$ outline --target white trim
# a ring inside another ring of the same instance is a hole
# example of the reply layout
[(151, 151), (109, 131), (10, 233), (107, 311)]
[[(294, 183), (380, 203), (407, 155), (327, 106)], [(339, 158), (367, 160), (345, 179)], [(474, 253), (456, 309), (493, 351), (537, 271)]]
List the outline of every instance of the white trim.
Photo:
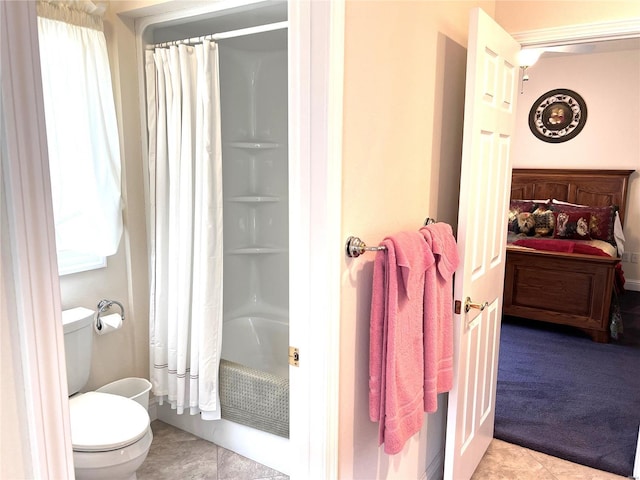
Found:
[(35, 2), (0, 2), (2, 10), (2, 82), (3, 106), (7, 122), (6, 140), (8, 157), (5, 172), (5, 185), (9, 216), (9, 227), (15, 284), (17, 318), (13, 319), (18, 325), (21, 343), (17, 345), (22, 355), (26, 404), (23, 412), (29, 423), (31, 459), (24, 459), (32, 464), (34, 478), (73, 478), (73, 461), (70, 433), (59, 283), (57, 269), (53, 218), (40, 70)]
[(634, 279), (626, 279), (624, 287), (626, 290), (635, 291), (640, 291), (640, 280)]
[[(310, 101), (311, 79), (311, 58), (307, 53), (311, 47), (311, 4), (306, 2), (290, 2), (288, 6), (288, 82), (289, 94), (288, 98), (289, 174), (289, 318), (289, 343), (301, 351), (300, 367), (290, 367), (290, 454), (293, 461), (289, 469), (291, 478), (296, 479), (310, 478), (311, 448), (313, 436), (309, 404), (313, 396), (310, 392), (312, 387), (310, 374), (314, 361), (310, 354), (309, 327), (310, 314), (309, 307), (311, 293), (309, 285), (310, 277), (310, 258), (308, 250), (310, 242), (310, 193), (311, 175), (310, 171), (311, 145), (311, 110)], [(317, 439), (323, 439), (321, 430)], [(322, 386), (324, 379), (318, 379)]]
[(636, 479), (640, 479), (640, 426), (639, 429), (637, 443), (636, 452), (633, 471), (633, 478)]
[(513, 38), (520, 43), (523, 47), (556, 45), (560, 42), (571, 44), (630, 38), (634, 38), (640, 36), (640, 18), (633, 19), (596, 23), (581, 24), (541, 29), (512, 33)]
[(341, 235), (342, 201), (342, 116), (343, 110), (345, 1), (338, 0), (330, 2), (311, 2), (311, 38), (313, 49), (301, 51), (300, 63), (311, 57), (311, 89), (300, 93), (311, 96), (308, 100), (310, 105), (311, 152), (309, 156), (301, 158), (305, 170), (310, 171), (309, 210), (302, 213), (309, 218), (307, 252), (302, 252), (309, 260), (307, 304), (301, 307), (306, 309), (308, 322), (306, 329), (309, 340), (306, 354), (302, 353), (309, 363), (309, 388), (307, 402), (302, 405), (310, 411), (309, 460), (309, 471), (298, 478), (337, 478), (338, 470), (340, 339), (340, 324), (341, 262), (344, 257)]

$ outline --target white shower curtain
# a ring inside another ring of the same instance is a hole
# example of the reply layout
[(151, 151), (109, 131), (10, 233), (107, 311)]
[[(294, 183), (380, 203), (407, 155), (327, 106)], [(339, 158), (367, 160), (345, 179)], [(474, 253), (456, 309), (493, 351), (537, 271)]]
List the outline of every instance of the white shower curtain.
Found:
[(195, 46), (180, 45), (146, 51), (147, 107), (149, 146), (149, 218), (151, 291), (150, 300), (150, 362), (153, 391), (161, 403), (166, 399), (180, 414), (187, 410), (192, 414), (202, 413), (202, 419), (220, 419), (218, 380), (222, 331), (222, 181), (218, 52), (215, 42), (205, 41)]

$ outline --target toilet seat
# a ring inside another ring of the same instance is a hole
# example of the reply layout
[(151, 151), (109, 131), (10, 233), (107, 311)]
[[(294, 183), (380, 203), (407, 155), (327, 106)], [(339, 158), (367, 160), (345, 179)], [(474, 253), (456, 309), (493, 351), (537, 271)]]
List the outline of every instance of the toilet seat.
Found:
[(97, 392), (88, 392), (69, 399), (71, 431), (73, 450), (80, 452), (102, 452), (120, 449), (136, 442), (144, 436), (149, 429), (149, 417), (145, 408), (135, 401), (121, 396)]

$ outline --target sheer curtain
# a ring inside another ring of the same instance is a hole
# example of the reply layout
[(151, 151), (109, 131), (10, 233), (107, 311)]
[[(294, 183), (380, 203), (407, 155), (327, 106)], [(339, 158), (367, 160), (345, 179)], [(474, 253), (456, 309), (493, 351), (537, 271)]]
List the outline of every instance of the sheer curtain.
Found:
[(39, 1), (37, 5), (39, 38), (47, 135), (55, 224), (57, 250), (78, 252), (106, 257), (116, 253), (122, 232), (121, 199), (121, 171), (119, 141), (110, 71), (105, 38), (102, 28), (101, 10), (92, 2), (75, 2)]
[(146, 51), (147, 115), (149, 141), (150, 257), (151, 263), (150, 334), (151, 378), (154, 394), (160, 398), (160, 404), (166, 398), (179, 414), (188, 409), (191, 414), (202, 413), (202, 419), (220, 419), (218, 383), (222, 329), (222, 174), (218, 64), (218, 52), (216, 43), (205, 41), (195, 46), (180, 45)]

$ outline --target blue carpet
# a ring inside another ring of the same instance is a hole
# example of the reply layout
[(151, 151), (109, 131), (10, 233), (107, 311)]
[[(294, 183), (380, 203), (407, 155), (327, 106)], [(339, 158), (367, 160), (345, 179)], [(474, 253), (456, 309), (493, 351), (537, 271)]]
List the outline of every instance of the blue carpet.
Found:
[(621, 345), (595, 343), (588, 339), (548, 330), (507, 323), (502, 324), (496, 403), (495, 438), (591, 467), (625, 476), (631, 476), (640, 422), (640, 349)]

